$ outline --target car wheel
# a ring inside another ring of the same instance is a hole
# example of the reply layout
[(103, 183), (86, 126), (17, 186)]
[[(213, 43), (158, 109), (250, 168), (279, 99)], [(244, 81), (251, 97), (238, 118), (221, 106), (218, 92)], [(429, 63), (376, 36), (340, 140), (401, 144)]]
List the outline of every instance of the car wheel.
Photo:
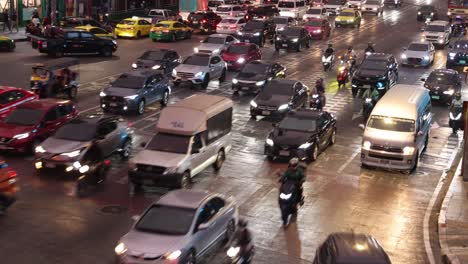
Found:
[(137, 110), (137, 114), (140, 115), (144, 114), (145, 106), (145, 102), (144, 100), (140, 100), (139, 104), (138, 102)]
[(278, 53), (280, 49), (278, 46), (277, 47), (276, 45), (275, 49)]
[(259, 42), (259, 46), (262, 47), (264, 47), (265, 42), (263, 37), (261, 38), (260, 38)]
[(196, 264), (196, 258), (195, 253), (192, 249), (188, 254), (184, 263), (187, 264)]
[(225, 160), (225, 153), (223, 149), (222, 149), (218, 152), (217, 157), (215, 163), (213, 163), (213, 168), (217, 171), (219, 171), (221, 168)]
[(165, 91), (162, 98), (161, 103), (162, 106), (166, 106), (168, 104), (169, 98), (169, 92), (167, 91)]
[(141, 33), (139, 30), (136, 35), (136, 38), (139, 39), (141, 38)]
[(309, 49), (310, 47), (310, 40), (306, 40), (306, 48)]
[(210, 78), (209, 80), (209, 75), (207, 74), (203, 80), (203, 81), (201, 85), (202, 88), (205, 89), (208, 87), (209, 82)]
[(10, 51), (10, 47), (8, 43), (0, 43), (0, 50)]
[(130, 157), (132, 150), (132, 143), (131, 139), (126, 139), (126, 140), (123, 145), (122, 150), (120, 154), (120, 156), (122, 160), (126, 160)]
[(335, 144), (336, 142), (336, 129), (333, 129), (332, 133), (329, 140), (329, 145), (331, 146)]
[(236, 228), (234, 220), (230, 220), (226, 228), (225, 237), (225, 242), (229, 242), (233, 236), (236, 230)]
[(112, 51), (110, 47), (104, 47), (101, 51), (102, 56), (107, 57), (111, 57), (112, 55)]
[(221, 83), (225, 81), (226, 75), (226, 71), (224, 68), (221, 74), (221, 78), (220, 76), (219, 81)]
[(310, 158), (311, 161), (315, 161), (317, 158), (319, 153), (317, 152), (319, 152), (317, 144), (317, 143), (316, 141), (313, 145), (312, 150), (310, 157)]
[(414, 163), (410, 170), (409, 170), (404, 173), (409, 174), (410, 174), (414, 172), (416, 169), (418, 165), (419, 159), (419, 153), (417, 153), (415, 159)]
[(251, 119), (257, 120), (256, 119), (257, 115), (251, 113), (250, 117), (251, 115)]
[(74, 86), (69, 89), (68, 97), (69, 99), (73, 99), (77, 97), (77, 91), (78, 91), (77, 87)]
[(299, 52), (301, 51), (301, 45), (299, 42), (297, 45), (296, 51)]
[(187, 171), (180, 176), (180, 180), (178, 188), (179, 187), (181, 189), (188, 189), (190, 185), (191, 182), (190, 173)]
[(427, 149), (429, 139), (429, 135), (427, 135), (424, 143), (424, 147), (423, 151), (426, 151)]
[(153, 43), (154, 42), (157, 42), (157, 39), (152, 38)]

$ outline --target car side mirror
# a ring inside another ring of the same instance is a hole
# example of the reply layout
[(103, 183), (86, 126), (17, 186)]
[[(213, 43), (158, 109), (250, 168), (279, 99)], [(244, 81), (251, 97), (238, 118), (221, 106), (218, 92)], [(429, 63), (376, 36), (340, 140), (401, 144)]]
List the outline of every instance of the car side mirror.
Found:
[(146, 142), (141, 142), (140, 145), (140, 147), (145, 148), (146, 146)]
[(203, 223), (198, 226), (197, 230), (199, 231), (208, 229), (211, 225), (211, 222), (206, 222), (208, 223)]
[(133, 215), (131, 218), (132, 220), (136, 222), (136, 220), (137, 222), (140, 216), (138, 215)]

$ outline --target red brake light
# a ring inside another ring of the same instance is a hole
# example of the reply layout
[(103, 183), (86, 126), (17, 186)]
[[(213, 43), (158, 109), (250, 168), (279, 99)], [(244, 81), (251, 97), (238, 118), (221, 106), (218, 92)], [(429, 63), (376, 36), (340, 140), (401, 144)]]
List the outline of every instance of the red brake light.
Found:
[(171, 31), (169, 30), (163, 30), (164, 33), (169, 33)]
[(229, 28), (231, 29), (235, 29), (238, 27), (235, 25), (230, 25)]
[(134, 30), (134, 27), (129, 27), (131, 28), (127, 28), (130, 30)]
[(107, 159), (105, 160), (104, 161), (104, 165), (109, 166), (111, 163), (111, 161)]
[(205, 19), (204, 19), (200, 22), (205, 23), (208, 21)]
[(8, 176), (9, 178), (13, 178), (17, 176), (17, 172), (13, 170), (9, 170), (8, 172)]

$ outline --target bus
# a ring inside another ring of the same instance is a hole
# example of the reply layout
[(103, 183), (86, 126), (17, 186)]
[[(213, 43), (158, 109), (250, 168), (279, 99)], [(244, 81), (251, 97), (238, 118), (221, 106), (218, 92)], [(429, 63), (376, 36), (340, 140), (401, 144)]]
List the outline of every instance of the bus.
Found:
[(468, 18), (468, 0), (448, 0), (448, 11), (447, 15), (448, 15), (450, 19), (463, 19)]

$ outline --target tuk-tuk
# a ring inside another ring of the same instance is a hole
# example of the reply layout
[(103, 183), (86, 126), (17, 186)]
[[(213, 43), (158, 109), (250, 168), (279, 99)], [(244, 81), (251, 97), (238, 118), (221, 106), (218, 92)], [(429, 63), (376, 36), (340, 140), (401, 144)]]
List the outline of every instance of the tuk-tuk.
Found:
[(61, 94), (66, 95), (69, 99), (73, 99), (77, 97), (78, 87), (78, 70), (73, 71), (68, 68), (79, 64), (78, 59), (68, 58), (61, 58), (46, 64), (37, 64), (32, 67), (32, 72), (30, 80), (31, 91), (38, 95), (41, 98), (56, 97)]

